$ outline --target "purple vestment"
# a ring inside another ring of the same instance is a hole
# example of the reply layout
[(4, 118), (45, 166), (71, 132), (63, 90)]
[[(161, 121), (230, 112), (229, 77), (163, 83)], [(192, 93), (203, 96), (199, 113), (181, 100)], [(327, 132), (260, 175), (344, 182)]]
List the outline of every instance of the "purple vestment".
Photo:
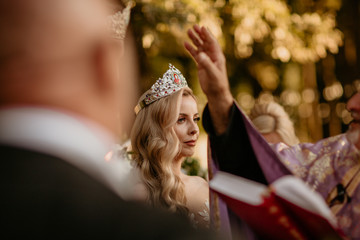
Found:
[[(235, 103), (230, 114), (230, 120), (228, 128), (223, 135), (217, 136), (214, 131), (208, 109), (204, 110), (204, 127), (209, 135), (211, 152), (209, 169), (214, 173), (220, 170), (244, 177), (266, 184), (270, 184), (281, 176), (293, 174), (303, 179), (311, 188), (320, 193), (329, 204), (333, 201), (331, 209), (337, 218), (341, 227), (347, 236), (352, 239), (360, 239), (360, 174), (359, 151), (347, 139), (345, 135), (341, 135), (323, 140), (313, 144), (306, 143), (290, 147), (284, 144), (270, 146), (262, 136), (255, 129), (250, 121)], [(213, 220), (216, 213), (220, 216), (221, 230), (225, 233), (229, 227), (229, 220), (228, 215), (230, 215), (230, 223), (234, 237), (234, 229), (239, 221), (235, 219), (231, 211), (226, 209), (223, 202), (219, 201), (216, 207), (214, 203), (210, 203), (211, 209)], [(257, 238), (252, 234), (246, 233), (248, 238)], [(335, 201), (340, 194), (339, 201)]]
[[(347, 236), (353, 239), (360, 239), (360, 161), (360, 154), (356, 147), (347, 139), (346, 134), (342, 134), (319, 141), (314, 144), (305, 143), (296, 145), (291, 147), (281, 143), (273, 146), (275, 151), (277, 152), (282, 163), (290, 169), (294, 174), (302, 179), (315, 191), (321, 194), (331, 207), (331, 209), (337, 218), (340, 226)], [(333, 201), (339, 194), (338, 185), (342, 185), (340, 189), (345, 190), (343, 201)]]

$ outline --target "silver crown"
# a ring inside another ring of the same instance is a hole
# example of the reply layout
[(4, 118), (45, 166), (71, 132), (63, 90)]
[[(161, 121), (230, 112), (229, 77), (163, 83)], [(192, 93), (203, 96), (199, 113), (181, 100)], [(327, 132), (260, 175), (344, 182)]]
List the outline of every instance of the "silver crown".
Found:
[(136, 115), (142, 109), (154, 102), (162, 98), (170, 95), (178, 91), (183, 88), (188, 86), (186, 80), (180, 71), (171, 64), (169, 64), (169, 69), (164, 73), (162, 78), (159, 78), (139, 101), (138, 105), (134, 108)]
[(125, 38), (126, 30), (130, 20), (130, 13), (132, 5), (131, 1), (127, 4), (126, 8), (110, 16), (108, 16), (108, 27), (112, 33), (112, 36), (117, 39), (122, 40)]

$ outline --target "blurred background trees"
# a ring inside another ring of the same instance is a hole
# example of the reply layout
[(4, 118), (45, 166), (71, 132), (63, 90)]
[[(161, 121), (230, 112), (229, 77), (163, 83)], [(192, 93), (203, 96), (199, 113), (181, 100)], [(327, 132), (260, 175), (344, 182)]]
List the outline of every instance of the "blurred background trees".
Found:
[[(168, 69), (168, 63), (174, 64), (185, 76), (198, 98), (200, 112), (206, 103), (206, 99), (198, 85), (195, 64), (182, 45), (187, 39), (186, 32), (194, 23), (208, 27), (221, 44), (226, 57), (230, 84), (233, 95), (243, 109), (247, 112), (251, 109), (256, 101), (263, 102), (274, 100), (283, 105), (294, 122), (297, 134), (301, 142), (311, 142), (346, 131), (347, 125), (351, 120), (350, 114), (345, 110), (345, 103), (360, 86), (360, 1), (354, 0), (343, 1), (339, 0), (167, 0), (135, 0), (132, 12), (131, 27), (135, 37), (139, 57), (140, 79), (139, 83), (141, 93), (148, 89)], [(204, 150), (205, 146), (200, 146)]]

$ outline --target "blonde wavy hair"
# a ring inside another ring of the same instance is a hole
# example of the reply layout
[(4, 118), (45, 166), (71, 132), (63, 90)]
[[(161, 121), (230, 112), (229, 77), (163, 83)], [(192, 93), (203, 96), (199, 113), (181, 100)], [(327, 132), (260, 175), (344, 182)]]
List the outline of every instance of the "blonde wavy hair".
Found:
[(264, 104), (256, 104), (251, 111), (249, 116), (258, 131), (263, 134), (274, 132), (278, 133), (281, 138), (282, 138), (283, 142), (289, 145), (294, 145), (299, 143), (299, 140), (295, 134), (293, 123), (290, 119), (288, 114), (287, 114), (282, 106), (275, 102), (271, 102)]
[(190, 95), (195, 99), (191, 89), (187, 88), (183, 88), (177, 92), (160, 99), (141, 110), (136, 117), (131, 134), (131, 141), (133, 153), (133, 159), (140, 171), (148, 193), (148, 201), (152, 206), (164, 208), (177, 213), (188, 215), (189, 211), (186, 205), (186, 198), (184, 189), (184, 185), (180, 178), (173, 170), (173, 161), (179, 154), (181, 149), (178, 138), (174, 130), (174, 126), (178, 119), (182, 96)]

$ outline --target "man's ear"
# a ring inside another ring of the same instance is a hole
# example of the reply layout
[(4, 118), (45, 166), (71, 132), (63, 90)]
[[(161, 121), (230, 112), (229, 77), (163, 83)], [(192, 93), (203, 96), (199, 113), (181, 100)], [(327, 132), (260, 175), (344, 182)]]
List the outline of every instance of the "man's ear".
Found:
[(113, 39), (109, 39), (100, 43), (96, 46), (95, 53), (95, 68), (97, 79), (97, 84), (99, 89), (107, 91), (107, 90), (112, 89), (118, 80), (119, 76), (119, 69), (121, 54), (123, 54), (124, 49), (123, 48), (123, 43), (119, 41)]

